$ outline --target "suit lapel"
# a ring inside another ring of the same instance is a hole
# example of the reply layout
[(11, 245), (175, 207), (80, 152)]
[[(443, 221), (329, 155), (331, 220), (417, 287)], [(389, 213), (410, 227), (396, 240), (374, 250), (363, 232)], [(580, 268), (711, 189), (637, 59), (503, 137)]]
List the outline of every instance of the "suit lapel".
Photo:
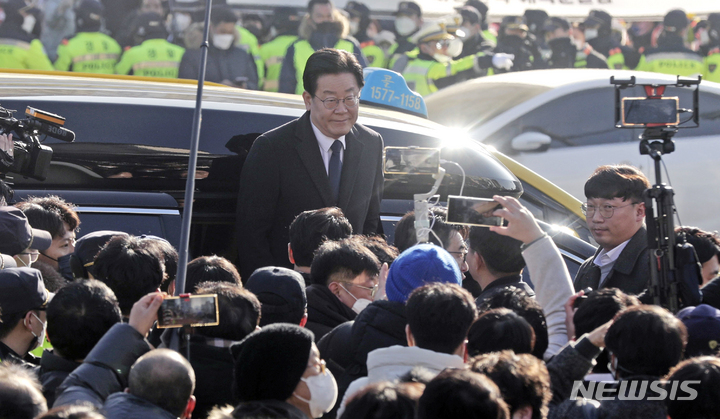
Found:
[[(333, 198), (331, 189), (324, 163), (320, 153), (318, 143), (311, 125), (309, 112), (306, 112), (298, 121), (296, 132), (296, 136), (298, 140), (296, 147), (300, 158), (307, 170), (315, 186), (320, 193), (325, 206), (331, 206), (335, 205)], [(343, 176), (346, 171), (343, 167)]]
[(344, 209), (348, 207), (358, 173), (360, 169), (360, 162), (365, 160), (364, 152), (365, 148), (363, 143), (357, 136), (357, 129), (353, 126), (350, 131), (345, 137), (346, 148), (344, 152), (343, 162), (338, 201), (338, 206)]

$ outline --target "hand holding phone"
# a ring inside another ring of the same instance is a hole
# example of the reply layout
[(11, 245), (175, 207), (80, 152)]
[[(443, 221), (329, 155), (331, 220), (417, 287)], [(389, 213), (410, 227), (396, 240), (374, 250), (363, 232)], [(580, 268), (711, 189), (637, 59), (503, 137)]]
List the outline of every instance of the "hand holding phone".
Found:
[(516, 199), (512, 197), (504, 197), (495, 195), (493, 199), (503, 207), (496, 210), (492, 215), (502, 217), (508, 221), (508, 226), (501, 226), (491, 227), (490, 230), (496, 233), (514, 238), (526, 244), (532, 243), (534, 241), (543, 236), (544, 232), (540, 227), (531, 212)]
[(219, 324), (219, 320), (217, 298), (217, 294), (195, 295), (186, 294), (178, 297), (166, 297), (157, 312), (158, 324), (157, 328), (173, 328), (182, 327), (188, 325), (193, 327), (210, 326), (214, 326)]

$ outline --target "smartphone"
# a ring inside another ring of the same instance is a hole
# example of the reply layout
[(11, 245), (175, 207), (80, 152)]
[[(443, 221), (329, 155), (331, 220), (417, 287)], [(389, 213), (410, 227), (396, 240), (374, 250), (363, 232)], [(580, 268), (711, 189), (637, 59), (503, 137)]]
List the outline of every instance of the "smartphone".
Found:
[(673, 97), (653, 98), (631, 97), (626, 97), (622, 99), (622, 125), (627, 127), (636, 126), (654, 125), (667, 126), (679, 124), (679, 97)]
[(434, 174), (438, 173), (440, 165), (440, 149), (434, 148), (412, 147), (385, 147), (384, 152), (384, 173), (389, 174)]
[(158, 328), (173, 328), (182, 327), (188, 325), (194, 327), (211, 326), (215, 326), (219, 324), (217, 294), (193, 295), (186, 294), (178, 297), (166, 297), (162, 303), (158, 311)]
[(474, 226), (490, 227), (491, 226), (502, 226), (504, 221), (502, 217), (493, 216), (492, 213), (497, 209), (502, 207), (499, 203), (491, 199), (459, 196), (448, 196), (447, 207), (447, 223)]

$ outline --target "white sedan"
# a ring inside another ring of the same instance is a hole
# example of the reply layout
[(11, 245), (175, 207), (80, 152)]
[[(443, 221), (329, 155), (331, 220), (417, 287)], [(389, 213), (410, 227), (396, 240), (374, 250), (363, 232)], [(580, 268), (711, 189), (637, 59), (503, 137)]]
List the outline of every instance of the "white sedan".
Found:
[[(675, 83), (676, 77), (652, 73), (614, 70), (560, 69), (511, 73), (477, 79), (446, 88), (426, 98), (430, 119), (447, 126), (463, 130), (473, 139), (495, 147), (582, 200), (584, 183), (596, 167), (605, 164), (631, 164), (643, 170), (652, 183), (656, 183), (652, 158), (639, 154), (639, 139), (642, 129), (618, 129), (614, 128), (615, 104), (614, 88), (609, 81), (612, 75), (619, 79), (628, 79), (634, 75), (638, 84), (650, 83), (665, 84)], [(700, 85), (700, 128), (680, 129), (675, 137), (676, 151), (663, 157), (675, 194), (675, 201), (682, 224), (697, 226), (706, 230), (720, 230), (720, 163), (720, 84), (703, 81)], [(691, 89), (668, 88), (665, 96), (680, 96), (680, 108), (692, 108)], [(645, 97), (639, 86), (629, 92), (630, 96)], [(691, 114), (681, 113), (681, 120), (687, 119)], [(668, 181), (663, 171), (663, 183)]]

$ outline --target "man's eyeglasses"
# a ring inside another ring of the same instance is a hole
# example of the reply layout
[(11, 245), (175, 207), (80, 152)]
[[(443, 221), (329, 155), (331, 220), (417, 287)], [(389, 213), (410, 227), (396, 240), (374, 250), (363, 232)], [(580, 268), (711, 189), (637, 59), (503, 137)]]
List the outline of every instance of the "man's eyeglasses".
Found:
[(459, 261), (461, 257), (463, 263), (466, 262), (467, 254), (468, 254), (468, 250), (462, 250), (464, 251), (451, 252), (447, 252), (449, 253)]
[(352, 283), (348, 283), (348, 285), (353, 286), (370, 291), (371, 291), (371, 296), (373, 299), (375, 295), (378, 290), (379, 286), (378, 284), (374, 285), (373, 287), (369, 287), (363, 286), (356, 284)]
[(329, 110), (333, 110), (337, 108), (340, 102), (342, 102), (346, 108), (350, 109), (354, 109), (358, 105), (359, 101), (359, 97), (353, 95), (341, 99), (333, 97), (330, 97), (323, 100), (315, 96), (318, 100), (322, 102), (325, 108)]
[(614, 214), (614, 210), (637, 204), (639, 202), (632, 202), (626, 205), (616, 207), (608, 204), (599, 206), (589, 205), (586, 203), (581, 204), (581, 210), (586, 217), (593, 218), (595, 211), (599, 209), (600, 214), (603, 218), (607, 219), (611, 218)]
[(33, 263), (37, 261), (39, 257), (39, 252), (23, 252), (19, 254), (22, 255), (29, 255), (30, 257), (30, 262)]

